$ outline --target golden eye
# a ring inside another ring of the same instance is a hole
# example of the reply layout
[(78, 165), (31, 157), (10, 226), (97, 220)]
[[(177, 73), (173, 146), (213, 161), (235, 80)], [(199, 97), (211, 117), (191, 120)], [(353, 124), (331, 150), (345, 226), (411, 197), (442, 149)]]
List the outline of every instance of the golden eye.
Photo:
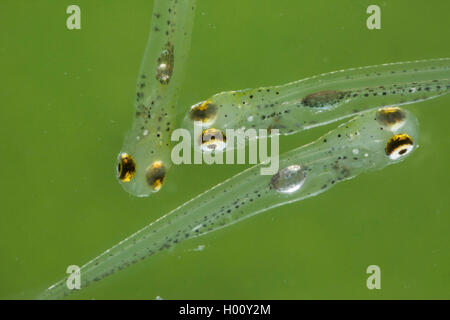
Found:
[(217, 116), (217, 106), (213, 104), (209, 100), (197, 104), (192, 107), (189, 113), (189, 116), (191, 120), (196, 121), (200, 121), (204, 123), (210, 122), (215, 120)]
[(129, 182), (134, 176), (136, 172), (136, 164), (134, 160), (129, 154), (125, 153), (120, 153), (118, 158), (117, 175), (118, 179), (122, 181), (123, 182)]
[(404, 156), (410, 152), (413, 148), (413, 141), (411, 137), (409, 135), (405, 134), (398, 134), (393, 136), (392, 136), (387, 143), (385, 149), (386, 155), (388, 155), (390, 159), (395, 160), (399, 159), (399, 158)]
[(406, 118), (406, 114), (405, 113), (402, 109), (395, 107), (385, 107), (387, 108), (382, 108), (377, 111), (376, 115), (376, 119), (380, 124), (389, 128), (394, 131), (400, 129), (398, 128), (402, 127), (405, 122)]
[(147, 168), (146, 175), (146, 179), (148, 184), (154, 191), (158, 191), (162, 186), (167, 171), (162, 161), (155, 161), (152, 165)]
[(213, 128), (209, 128), (204, 130), (203, 129), (200, 139), (201, 148), (206, 151), (219, 151), (224, 149), (226, 145), (226, 138), (225, 134), (221, 131), (217, 129)]

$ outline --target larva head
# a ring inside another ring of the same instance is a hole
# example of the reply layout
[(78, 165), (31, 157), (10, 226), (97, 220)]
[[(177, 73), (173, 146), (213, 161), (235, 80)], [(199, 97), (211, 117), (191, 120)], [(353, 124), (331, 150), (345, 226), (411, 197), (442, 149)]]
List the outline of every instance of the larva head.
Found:
[(380, 155), (380, 161), (385, 162), (388, 164), (404, 159), (417, 147), (418, 137), (418, 125), (417, 118), (409, 111), (396, 107), (385, 107), (379, 109), (374, 112), (374, 116), (370, 122), (374, 132), (370, 135), (370, 139), (367, 144), (377, 148), (377, 151)]
[(160, 190), (163, 184), (168, 168), (171, 164), (170, 153), (165, 149), (168, 149), (167, 142), (155, 133), (133, 129), (126, 135), (122, 151), (117, 158), (117, 177), (120, 183), (127, 192), (138, 197), (145, 197)]
[(381, 108), (377, 110), (375, 118), (379, 126), (381, 126), (380, 129), (384, 129), (388, 134), (385, 140), (384, 152), (386, 157), (390, 160), (393, 161), (401, 160), (417, 147), (418, 135), (418, 123), (416, 117), (408, 111), (397, 107), (387, 107), (385, 108)]
[(127, 192), (135, 196), (142, 197), (148, 196), (152, 193), (160, 190), (164, 182), (167, 171), (167, 167), (162, 160), (156, 160), (150, 163), (142, 161), (141, 162), (128, 153), (123, 152), (118, 155), (117, 172), (117, 178)]
[(400, 161), (407, 157), (418, 145), (418, 125), (417, 118), (409, 111), (396, 107), (387, 107), (378, 109), (375, 114), (375, 122), (378, 127), (378, 131), (382, 139), (378, 140), (383, 143), (383, 156), (388, 163)]

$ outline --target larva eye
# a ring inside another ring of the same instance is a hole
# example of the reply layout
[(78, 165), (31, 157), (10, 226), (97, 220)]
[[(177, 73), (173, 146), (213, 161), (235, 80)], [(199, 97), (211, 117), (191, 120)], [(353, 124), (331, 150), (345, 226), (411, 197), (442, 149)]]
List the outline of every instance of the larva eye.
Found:
[(192, 107), (189, 113), (189, 116), (191, 120), (196, 121), (200, 121), (204, 123), (210, 123), (214, 121), (216, 119), (217, 115), (217, 107), (216, 105), (211, 103), (211, 101), (207, 100), (208, 101), (201, 102), (193, 106)]
[(146, 179), (148, 184), (153, 190), (154, 191), (158, 191), (162, 186), (167, 171), (162, 161), (155, 161), (152, 165), (147, 168), (146, 175)]
[(414, 144), (412, 139), (409, 135), (405, 134), (398, 134), (391, 137), (387, 143), (385, 149), (386, 155), (392, 160), (396, 160), (408, 154), (413, 148), (413, 144)]
[(224, 133), (220, 130), (213, 128), (209, 128), (204, 130), (203, 129), (200, 139), (200, 144), (202, 149), (206, 151), (220, 151), (224, 149), (226, 145), (226, 137)]
[(130, 180), (134, 178), (136, 171), (136, 164), (134, 160), (129, 154), (125, 153), (120, 153), (118, 158), (117, 173), (118, 179), (122, 182), (129, 182)]
[(377, 111), (376, 116), (376, 120), (382, 125), (392, 130), (393, 131), (395, 131), (401, 128), (404, 124), (406, 120), (406, 116), (405, 112), (401, 109), (396, 107), (385, 107), (387, 108), (382, 108)]

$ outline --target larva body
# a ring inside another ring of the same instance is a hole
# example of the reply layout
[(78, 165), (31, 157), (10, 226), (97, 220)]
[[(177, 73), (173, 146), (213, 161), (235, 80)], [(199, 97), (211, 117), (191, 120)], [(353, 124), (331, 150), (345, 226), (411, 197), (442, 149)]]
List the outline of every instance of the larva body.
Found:
[(137, 82), (137, 91), (135, 99), (136, 110), (132, 128), (126, 135), (123, 146), (118, 158), (118, 179), (126, 191), (135, 196), (146, 196), (160, 189), (171, 164), (170, 155), (170, 135), (176, 127), (176, 107), (186, 62), (189, 52), (195, 5), (195, 0), (180, 1), (176, 0), (156, 0), (154, 8), (150, 34)]
[[(280, 134), (290, 134), (343, 119), (367, 110), (384, 106), (402, 105), (413, 103), (443, 95), (448, 93), (450, 88), (450, 58), (386, 64), (375, 66), (347, 69), (319, 75), (280, 86), (224, 92), (215, 95), (204, 101), (193, 106), (186, 117), (183, 125), (193, 133), (194, 122), (202, 125), (204, 129), (213, 128), (224, 133), (227, 128), (238, 129), (242, 128), (269, 129), (278, 129)], [(201, 138), (195, 137), (195, 141), (201, 141)]]

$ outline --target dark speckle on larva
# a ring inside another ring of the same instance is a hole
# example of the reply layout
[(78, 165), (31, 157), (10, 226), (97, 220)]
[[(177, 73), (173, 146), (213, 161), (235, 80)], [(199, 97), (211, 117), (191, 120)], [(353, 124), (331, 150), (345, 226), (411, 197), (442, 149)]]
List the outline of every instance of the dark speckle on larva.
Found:
[(167, 43), (164, 49), (158, 58), (157, 62), (156, 73), (156, 79), (160, 81), (161, 84), (166, 85), (168, 84), (172, 75), (174, 67), (174, 48), (171, 43)]

